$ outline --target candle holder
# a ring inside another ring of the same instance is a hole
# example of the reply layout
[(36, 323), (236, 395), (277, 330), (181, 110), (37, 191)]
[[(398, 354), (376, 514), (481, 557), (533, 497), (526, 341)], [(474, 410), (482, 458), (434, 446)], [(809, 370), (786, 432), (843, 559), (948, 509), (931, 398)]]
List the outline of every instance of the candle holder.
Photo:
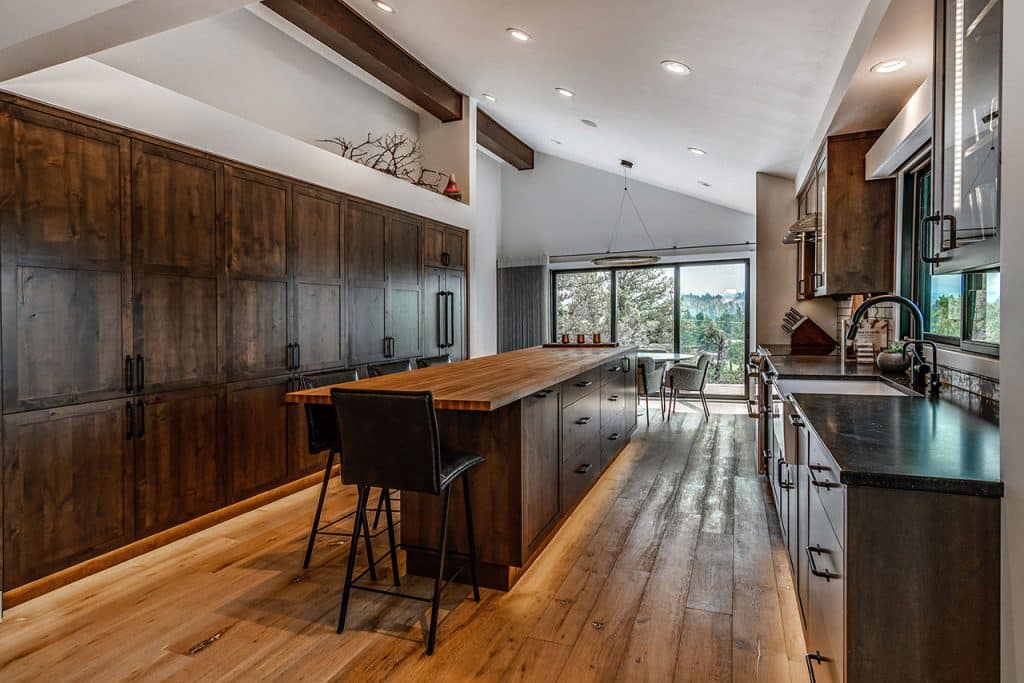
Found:
[(561, 343), (564, 344), (569, 344), (570, 342), (570, 335), (567, 333), (563, 333), (561, 336)]
[(600, 344), (601, 342), (601, 335), (600, 333), (596, 333), (592, 335), (593, 343), (596, 344)]
[(583, 334), (578, 334), (577, 337), (577, 344), (585, 344), (586, 342), (586, 336)]

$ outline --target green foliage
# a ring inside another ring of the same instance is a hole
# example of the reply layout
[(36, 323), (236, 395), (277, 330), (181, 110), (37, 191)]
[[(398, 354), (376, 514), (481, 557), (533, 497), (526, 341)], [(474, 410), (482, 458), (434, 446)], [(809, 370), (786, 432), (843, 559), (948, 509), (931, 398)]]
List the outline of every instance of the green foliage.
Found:
[(929, 314), (929, 331), (934, 334), (959, 338), (961, 333), (961, 317), (962, 303), (960, 295), (942, 295), (933, 302)]

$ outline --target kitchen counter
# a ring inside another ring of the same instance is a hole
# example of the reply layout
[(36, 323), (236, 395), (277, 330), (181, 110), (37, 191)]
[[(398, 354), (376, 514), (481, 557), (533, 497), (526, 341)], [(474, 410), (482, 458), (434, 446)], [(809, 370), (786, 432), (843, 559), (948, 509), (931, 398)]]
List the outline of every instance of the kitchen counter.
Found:
[[(811, 427), (829, 450), (841, 469), (840, 480), (844, 484), (994, 497), (1003, 496), (1003, 485), (1000, 478), (998, 417), (991, 403), (962, 391), (944, 387), (938, 399), (910, 396), (829, 395), (796, 393), (793, 397)], [(773, 356), (768, 359), (781, 378), (822, 379), (876, 378), (907, 387), (906, 376), (883, 375), (876, 367), (847, 362), (844, 370), (839, 357)]]

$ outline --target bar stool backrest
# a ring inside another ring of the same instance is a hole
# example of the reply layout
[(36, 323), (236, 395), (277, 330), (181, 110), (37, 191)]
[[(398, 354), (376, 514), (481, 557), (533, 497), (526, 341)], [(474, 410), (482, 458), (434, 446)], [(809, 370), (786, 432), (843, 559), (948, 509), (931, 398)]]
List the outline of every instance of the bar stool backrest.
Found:
[[(308, 450), (311, 454), (326, 451), (338, 452), (340, 448), (336, 414), (333, 407), (328, 405), (305, 404), (305, 411), (307, 426), (307, 440)], [(303, 390), (359, 380), (358, 370), (354, 369), (342, 369), (308, 375), (303, 375), (298, 378), (299, 389)]]
[(341, 472), (344, 483), (437, 494), (441, 492), (440, 482), (441, 456), (438, 426), (431, 393), (368, 390), (335, 388), (331, 393), (340, 431), (342, 462)]
[(394, 374), (413, 370), (411, 360), (405, 360), (403, 361), (395, 361), (382, 363), (375, 365), (367, 366), (368, 376), (373, 377)]
[(441, 365), (451, 364), (452, 360), (450, 354), (443, 354), (441, 355), (416, 359), (417, 366), (419, 369)]

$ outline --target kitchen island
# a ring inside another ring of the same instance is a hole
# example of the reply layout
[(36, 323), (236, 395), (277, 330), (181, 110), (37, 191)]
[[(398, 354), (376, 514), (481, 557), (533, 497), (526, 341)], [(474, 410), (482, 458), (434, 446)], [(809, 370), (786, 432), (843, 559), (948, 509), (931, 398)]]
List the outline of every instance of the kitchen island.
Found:
[[(568, 348), (533, 348), (337, 385), (379, 390), (432, 391), (443, 449), (477, 452), (487, 459), (470, 477), (481, 585), (508, 590), (629, 440), (636, 426), (636, 347), (632, 347)], [(436, 568), (435, 554), (441, 519), (441, 498), (406, 492), (401, 501), (401, 538), (409, 574), (430, 575)], [(330, 404), (330, 386), (286, 394), (287, 402)], [(462, 553), (467, 552), (462, 534), (449, 534), (450, 549)], [(464, 524), (460, 510), (451, 510), (455, 530)]]

